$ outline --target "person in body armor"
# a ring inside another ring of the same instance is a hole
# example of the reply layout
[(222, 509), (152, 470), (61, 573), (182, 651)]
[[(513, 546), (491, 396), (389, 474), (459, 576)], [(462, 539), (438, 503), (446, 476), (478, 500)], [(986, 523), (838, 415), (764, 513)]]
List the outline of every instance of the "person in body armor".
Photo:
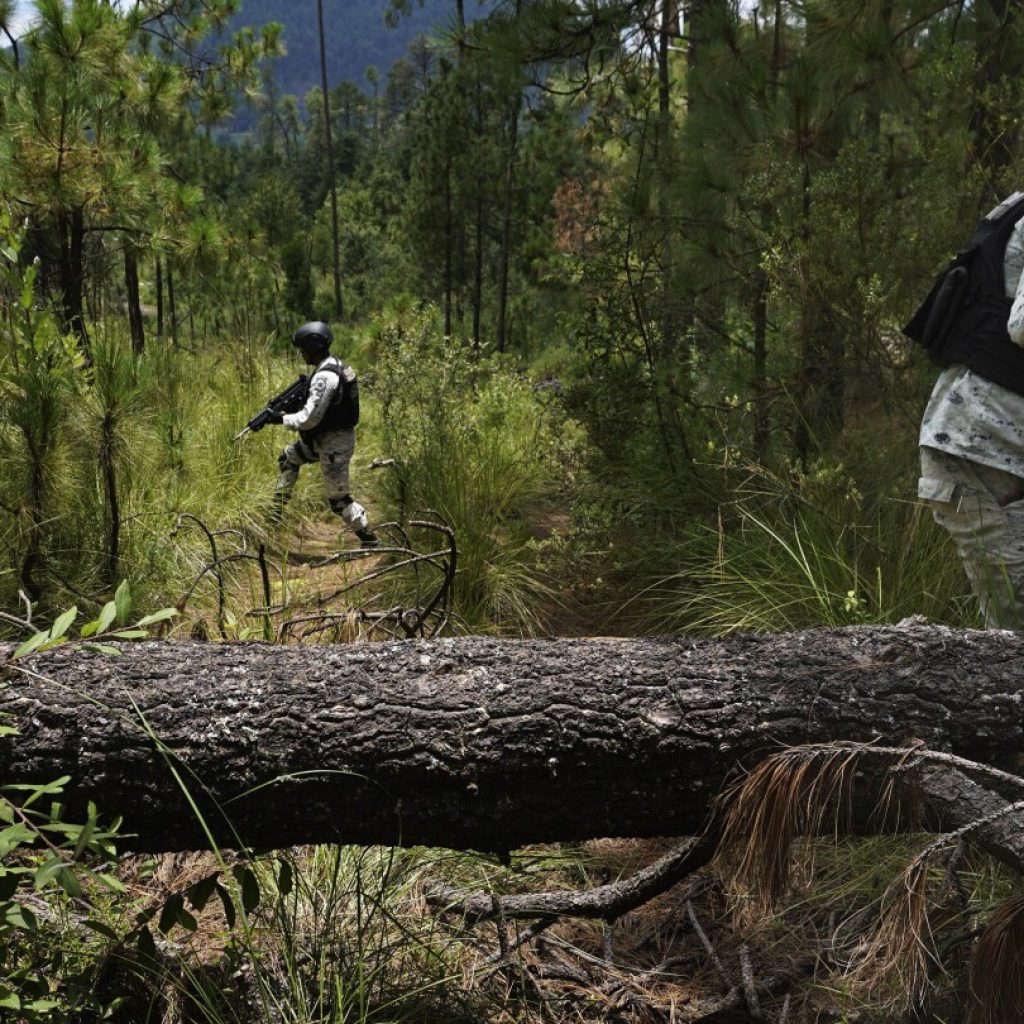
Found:
[(319, 461), (328, 505), (357, 536), (364, 548), (379, 547), (379, 539), (370, 528), (366, 511), (349, 493), (349, 465), (355, 449), (355, 426), (358, 420), (358, 386), (355, 371), (329, 352), (333, 336), (326, 323), (315, 321), (301, 325), (293, 334), (292, 342), (300, 351), (306, 364), (315, 368), (310, 376), (308, 396), (302, 408), (295, 413), (285, 414), (269, 410), (272, 421), (298, 431), (298, 440), (286, 446), (279, 456), (279, 470), (271, 518), (280, 522), (285, 504), (290, 500), (301, 466)]
[(952, 335), (944, 340), (945, 358), (931, 357), (944, 367), (933, 388), (921, 424), (919, 440), (921, 465), (918, 493), (931, 507), (935, 520), (951, 534), (988, 628), (1024, 629), (1024, 274), (1024, 193), (1015, 193), (982, 219), (974, 239), (984, 238), (971, 269), (972, 286), (958, 319), (950, 316)]

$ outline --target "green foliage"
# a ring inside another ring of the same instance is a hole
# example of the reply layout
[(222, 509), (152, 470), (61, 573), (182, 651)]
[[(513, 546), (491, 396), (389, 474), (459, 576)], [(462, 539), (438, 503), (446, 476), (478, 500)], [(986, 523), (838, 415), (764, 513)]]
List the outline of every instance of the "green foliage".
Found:
[(53, 533), (52, 514), (62, 462), (61, 434), (70, 414), (73, 373), (81, 361), (72, 344), (57, 331), (53, 318), (35, 309), (34, 292), (37, 264), (20, 267), (26, 225), (16, 230), (8, 211), (0, 207), (0, 292), (3, 298), (4, 321), (0, 330), (0, 464), (10, 485), (5, 489), (7, 529), (3, 538), (20, 560), (19, 578), (29, 596), (36, 599), (43, 591), (37, 576), (39, 560)]
[(73, 639), (68, 633), (80, 614), (76, 605), (58, 615), (50, 628), (36, 632), (16, 647), (11, 657), (15, 661), (33, 653), (45, 651), (56, 646), (73, 643), (82, 649), (99, 653), (117, 655), (119, 650), (104, 641), (144, 639), (148, 636), (148, 627), (164, 622), (179, 614), (175, 608), (165, 608), (145, 615), (133, 623), (129, 623), (132, 600), (128, 581), (124, 580), (118, 585), (113, 600), (104, 603), (97, 618), (80, 625), (78, 639)]
[(539, 519), (553, 489), (558, 486), (555, 437), (557, 418), (522, 377), (474, 354), (471, 346), (451, 338), (441, 345), (434, 313), (402, 314), (378, 321), (373, 335), (379, 358), (373, 396), (380, 407), (383, 449), (398, 461), (388, 491), (402, 521), (415, 517), (419, 509), (435, 509), (455, 529), (459, 561), (454, 607), (465, 628), (530, 633), (540, 628), (542, 607), (551, 594), (531, 558)]
[[(0, 786), (0, 1008), (22, 1022), (58, 1022), (79, 1020), (82, 1013), (93, 1012), (102, 1015), (116, 1007), (95, 998), (90, 984), (100, 950), (109, 943), (111, 935), (99, 903), (124, 892), (124, 887), (111, 871), (117, 826), (101, 826), (95, 806), (90, 803), (84, 823), (68, 823), (58, 799), (69, 779), (64, 777), (46, 785), (13, 784)], [(8, 740), (13, 730), (4, 727)]]
[(975, 623), (964, 579), (946, 538), (922, 504), (884, 494), (864, 495), (841, 464), (820, 464), (805, 473), (792, 466), (786, 476), (749, 472), (730, 503), (721, 506), (717, 524), (695, 524), (669, 559), (676, 568), (670, 575), (659, 575), (620, 611), (635, 613), (643, 630), (725, 635), (736, 632), (762, 633), (868, 624), (893, 624), (914, 614), (954, 624)]
[[(0, 1009), (11, 1011), (19, 1021), (77, 1021), (82, 1013), (95, 1012), (102, 1016), (114, 1010), (118, 1000), (107, 1004), (92, 987), (96, 973), (110, 947), (124, 940), (109, 925), (109, 901), (123, 897), (126, 888), (113, 871), (118, 822), (101, 826), (97, 809), (90, 801), (84, 823), (70, 822), (59, 799), (71, 777), (65, 776), (46, 784), (12, 783), (0, 785)], [(176, 609), (162, 609), (130, 623), (131, 595), (125, 580), (95, 620), (81, 625), (77, 640), (69, 635), (79, 613), (75, 606), (58, 615), (50, 628), (36, 632), (11, 652), (4, 672), (30, 671), (30, 656), (70, 642), (82, 649), (116, 656), (119, 652), (109, 641), (139, 639), (148, 636), (148, 628), (176, 616)], [(17, 743), (18, 732), (0, 719), (0, 740), (7, 744)]]

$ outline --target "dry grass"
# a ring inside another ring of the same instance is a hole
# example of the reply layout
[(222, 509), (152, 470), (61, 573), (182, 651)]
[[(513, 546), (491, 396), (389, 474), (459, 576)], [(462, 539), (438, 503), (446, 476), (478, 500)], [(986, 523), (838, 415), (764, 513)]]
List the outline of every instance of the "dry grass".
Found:
[[(821, 838), (846, 812), (857, 767), (901, 760), (905, 752), (847, 745), (780, 752), (751, 774), (726, 822), (730, 855), (614, 921), (589, 920), (468, 922), (430, 909), (423, 894), (437, 882), (498, 894), (591, 888), (624, 878), (661, 857), (677, 840), (600, 840), (574, 846), (547, 846), (518, 851), (507, 866), (487, 857), (431, 851), (301, 849), (287, 853), (297, 882), (286, 900), (275, 895), (281, 856), (266, 857), (257, 871), (265, 891), (247, 946), (232, 939), (215, 900), (200, 918), (197, 933), (170, 932), (185, 982), (164, 977), (164, 1022), (184, 1024), (190, 977), (231, 962), (249, 987), (238, 991), (238, 1024), (276, 1020), (254, 996), (256, 971), (279, 1005), (288, 1005), (288, 1024), (339, 1024), (336, 1008), (325, 1014), (325, 980), (343, 977), (350, 990), (346, 1024), (443, 1021), (447, 1024), (571, 1024), (687, 1024), (720, 1007), (743, 1007), (743, 989), (755, 988), (764, 1020), (801, 1024), (817, 1021), (873, 1022), (892, 1020), (943, 990), (962, 1004), (967, 992), (964, 958), (978, 921), (991, 921), (974, 954), (972, 1024), (1007, 1024), (1024, 1020), (1024, 904), (1005, 871), (978, 857), (950, 862), (949, 842), (906, 835), (857, 839)], [(170, 892), (181, 892), (217, 866), (212, 858), (190, 855), (127, 863), (126, 876), (136, 906), (158, 905)], [(898, 804), (904, 793), (886, 792), (876, 779), (869, 789)]]
[(996, 909), (978, 941), (973, 960), (970, 983), (971, 1003), (970, 1024), (1017, 1024), (1024, 1019), (1024, 896), (1005, 903)]
[(789, 850), (796, 836), (820, 834), (829, 815), (836, 816), (847, 806), (860, 752), (859, 748), (814, 746), (789, 749), (766, 758), (723, 801), (728, 807), (721, 846), (727, 860), (731, 852), (735, 861), (734, 874), (753, 893), (757, 911), (767, 913), (789, 888), (793, 861)]

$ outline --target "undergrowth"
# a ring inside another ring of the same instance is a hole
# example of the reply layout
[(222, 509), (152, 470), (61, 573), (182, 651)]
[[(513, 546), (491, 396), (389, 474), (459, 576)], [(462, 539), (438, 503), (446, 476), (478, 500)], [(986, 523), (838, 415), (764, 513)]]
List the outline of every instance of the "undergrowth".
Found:
[(741, 632), (764, 633), (873, 624), (894, 624), (913, 615), (956, 625), (977, 625), (976, 611), (949, 537), (934, 523), (926, 506), (914, 499), (909, 472), (890, 493), (863, 491), (841, 463), (824, 462), (808, 473), (789, 467), (783, 473), (752, 465), (730, 475), (736, 484), (711, 519), (694, 521), (682, 535), (667, 542), (669, 572), (638, 565), (636, 590), (616, 611), (642, 632), (679, 632), (718, 636)]

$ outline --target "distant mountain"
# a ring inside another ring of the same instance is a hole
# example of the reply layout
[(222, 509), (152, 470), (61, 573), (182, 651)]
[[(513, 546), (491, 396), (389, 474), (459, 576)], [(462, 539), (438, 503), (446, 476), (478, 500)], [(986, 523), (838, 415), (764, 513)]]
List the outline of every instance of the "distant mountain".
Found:
[[(446, 25), (454, 15), (454, 0), (426, 0), (421, 6), (413, 0), (411, 13), (401, 16), (395, 29), (388, 28), (384, 21), (389, 0), (324, 0), (324, 15), (328, 77), (331, 87), (347, 79), (365, 88), (364, 77), (367, 67), (375, 66), (382, 80), (391, 64), (404, 54), (410, 41), (419, 35), (430, 34)], [(310, 88), (320, 84), (319, 46), (316, 0), (242, 0), (242, 10), (233, 20), (233, 29), (246, 25), (257, 27), (273, 21), (282, 22), (287, 55), (274, 63), (276, 84), (280, 94), (293, 93), (301, 99)]]

